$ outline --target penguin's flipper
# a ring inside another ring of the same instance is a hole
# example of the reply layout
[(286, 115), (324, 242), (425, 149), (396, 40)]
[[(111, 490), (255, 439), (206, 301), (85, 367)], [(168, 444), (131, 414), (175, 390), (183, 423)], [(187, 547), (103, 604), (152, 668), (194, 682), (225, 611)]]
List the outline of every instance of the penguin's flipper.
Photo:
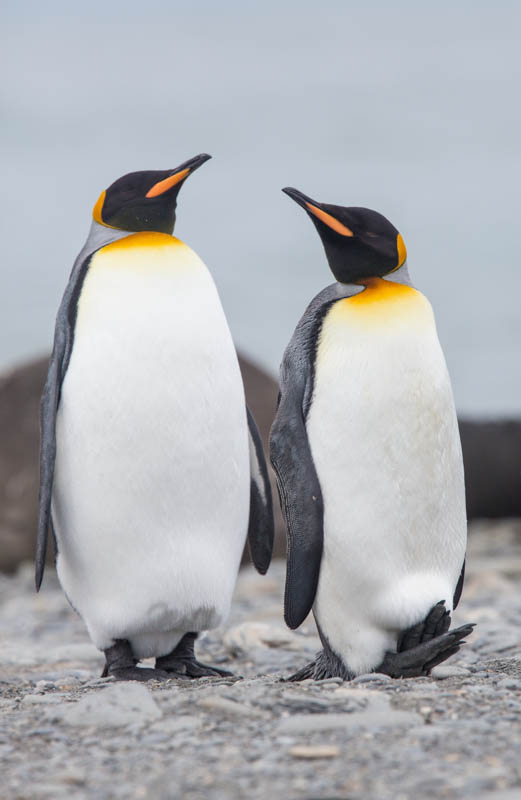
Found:
[(464, 560), (462, 568), (455, 591), (453, 599), (453, 610), (455, 610), (458, 604), (462, 594), (465, 575), (465, 566), (466, 562), (464, 558)]
[(77, 258), (74, 265), (58, 311), (55, 328), (53, 349), (49, 365), (47, 377), (40, 405), (40, 473), (39, 512), (35, 566), (35, 577), (36, 591), (40, 589), (45, 567), (48, 532), (52, 528), (51, 509), (52, 493), (56, 452), (56, 419), (60, 398), (62, 384), (67, 370), (72, 350), (77, 303), (83, 282), (94, 250), (88, 249), (86, 245)]
[(274, 535), (274, 522), (272, 497), (266, 461), (259, 432), (251, 411), (247, 408), (249, 435), (250, 463), (251, 478), (250, 483), (250, 511), (248, 531), (248, 540), (251, 557), (255, 567), (260, 574), (266, 573), (270, 565), (273, 547)]
[(284, 619), (290, 628), (295, 629), (302, 623), (310, 611), (314, 601), (318, 584), (323, 544), (323, 508), (322, 495), (310, 448), (306, 430), (303, 411), (304, 382), (285, 384), (281, 380), (281, 397), (270, 435), (270, 458), (276, 474), (280, 501), (287, 528), (287, 563), (284, 608)]
[(56, 328), (54, 345), (40, 407), (40, 472), (39, 513), (35, 567), (35, 580), (37, 592), (40, 588), (44, 573), (47, 547), (48, 529), (52, 527), (51, 514), (51, 506), (55, 459), (56, 455), (56, 416), (64, 372), (63, 367), (67, 350), (68, 334), (66, 327), (58, 317)]
[(278, 407), (270, 438), (270, 459), (276, 473), (280, 500), (287, 527), (287, 562), (284, 617), (289, 628), (296, 628), (303, 622), (313, 605), (318, 584), (323, 546), (323, 503), (321, 490), (310, 447), (306, 427), (306, 417), (312, 402), (317, 346), (323, 321), (334, 303), (362, 291), (363, 287), (336, 283), (323, 290), (312, 300), (301, 319), (285, 352), (280, 372), (280, 394)]

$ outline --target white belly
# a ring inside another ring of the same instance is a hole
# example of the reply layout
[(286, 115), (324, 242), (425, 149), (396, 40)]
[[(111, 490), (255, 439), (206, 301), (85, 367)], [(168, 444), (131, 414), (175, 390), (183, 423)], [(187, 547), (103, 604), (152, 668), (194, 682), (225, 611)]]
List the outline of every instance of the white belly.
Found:
[(227, 615), (247, 530), (249, 507), (249, 455), (243, 386), (233, 343), (213, 281), (201, 260), (181, 242), (165, 235), (146, 233), (114, 243), (94, 256), (80, 297), (73, 352), (63, 386), (57, 422), (57, 453), (52, 512), (58, 543), (58, 573), (67, 596), (85, 620), (94, 644), (103, 650), (117, 638), (129, 638), (137, 657), (167, 653), (185, 632), (214, 627)]
[(389, 288), (389, 281), (375, 282), (364, 300), (353, 302), (354, 298), (338, 302), (325, 318), (318, 346), (313, 400), (306, 425), (324, 500), (324, 549), (314, 613), (332, 648), (355, 674), (376, 668), (387, 649), (395, 649), (397, 632), (423, 619), (433, 605), (443, 599), (450, 610), (466, 547), (466, 522), (462, 458), (451, 388), (430, 305), (422, 295), (407, 287)]

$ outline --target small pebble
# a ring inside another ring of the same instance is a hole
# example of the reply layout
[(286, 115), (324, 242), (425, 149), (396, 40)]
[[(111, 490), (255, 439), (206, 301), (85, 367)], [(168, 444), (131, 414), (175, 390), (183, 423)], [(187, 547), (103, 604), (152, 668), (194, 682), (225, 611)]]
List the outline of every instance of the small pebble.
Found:
[(54, 694), (26, 694), (22, 699), (22, 703), (25, 705), (29, 705), (48, 704), (50, 705), (59, 703), (61, 699)]
[(337, 746), (319, 745), (315, 746), (294, 746), (288, 751), (290, 755), (296, 758), (307, 759), (334, 758), (338, 756), (340, 751)]
[(388, 682), (393, 681), (391, 677), (385, 674), (381, 673), (367, 673), (358, 676), (351, 681), (351, 683), (356, 684), (361, 684), (373, 682)]
[(521, 680), (510, 677), (508, 677), (501, 680), (496, 684), (498, 688), (502, 688), (512, 690), (521, 690)]
[(436, 679), (444, 679), (452, 677), (460, 677), (467, 676), (471, 674), (469, 669), (462, 667), (446, 665), (440, 665), (433, 668), (431, 672), (431, 676)]
[(257, 709), (245, 704), (240, 703), (236, 701), (217, 696), (202, 697), (198, 703), (198, 707), (210, 712), (216, 712), (222, 715), (240, 717), (250, 717), (259, 716), (261, 712)]

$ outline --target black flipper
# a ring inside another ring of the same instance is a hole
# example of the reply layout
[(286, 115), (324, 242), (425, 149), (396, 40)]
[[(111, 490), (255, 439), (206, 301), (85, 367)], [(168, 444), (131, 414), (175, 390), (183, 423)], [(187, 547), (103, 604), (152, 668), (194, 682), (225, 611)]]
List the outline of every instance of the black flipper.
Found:
[(110, 229), (94, 222), (86, 243), (74, 263), (56, 318), (53, 349), (40, 407), (40, 473), (39, 514), (35, 571), (36, 590), (40, 588), (44, 572), (48, 532), (52, 528), (51, 511), (52, 492), (56, 452), (56, 417), (61, 395), (61, 389), (67, 370), (72, 352), (78, 300), (93, 254), (111, 241), (129, 236), (129, 232)]
[(300, 321), (284, 355), (280, 373), (280, 399), (270, 438), (270, 456), (277, 478), (278, 491), (287, 529), (287, 563), (284, 618), (289, 628), (298, 628), (312, 608), (317, 588), (323, 547), (323, 506), (322, 495), (308, 440), (305, 421), (313, 393), (314, 366), (317, 342), (324, 317), (334, 302), (357, 293), (363, 287), (351, 287), (335, 283), (323, 291), (313, 300)]
[(213, 667), (203, 664), (196, 659), (194, 650), (195, 642), (198, 634), (193, 631), (184, 635), (179, 643), (170, 654), (157, 658), (155, 664), (157, 670), (167, 673), (168, 677), (194, 678), (207, 677), (225, 677), (232, 676), (232, 673), (221, 668)]
[(36, 590), (40, 589), (45, 567), (48, 533), (50, 526), (52, 530), (51, 506), (56, 450), (56, 419), (60, 398), (62, 385), (69, 363), (72, 350), (78, 297), (91, 259), (91, 254), (81, 261), (77, 260), (74, 266), (57, 315), (53, 348), (46, 381), (40, 405), (40, 476), (39, 509), (35, 573)]
[(35, 577), (36, 591), (40, 589), (44, 572), (47, 548), (48, 530), (52, 526), (51, 517), (51, 505), (55, 458), (56, 454), (56, 416), (63, 377), (63, 366), (65, 354), (67, 347), (67, 331), (57, 325), (54, 346), (40, 406), (40, 478), (39, 501), (39, 514), (35, 566)]
[(274, 536), (274, 524), (272, 494), (265, 457), (259, 432), (253, 416), (247, 407), (249, 435), (251, 477), (250, 486), (250, 511), (248, 531), (248, 539), (250, 552), (253, 563), (260, 574), (265, 574), (269, 567), (272, 555)]

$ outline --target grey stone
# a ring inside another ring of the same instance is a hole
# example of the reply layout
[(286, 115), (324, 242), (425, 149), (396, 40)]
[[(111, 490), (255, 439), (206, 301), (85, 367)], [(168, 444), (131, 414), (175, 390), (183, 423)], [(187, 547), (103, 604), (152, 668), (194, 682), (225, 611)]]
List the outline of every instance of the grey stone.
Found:
[(153, 723), (150, 727), (150, 731), (165, 733), (169, 736), (177, 733), (181, 731), (186, 732), (193, 730), (197, 730), (201, 728), (203, 721), (199, 716), (182, 715), (166, 718), (165, 716), (157, 722)]
[(110, 685), (104, 691), (87, 694), (74, 704), (62, 704), (60, 708), (56, 709), (58, 719), (67, 724), (73, 726), (119, 727), (136, 723), (145, 723), (158, 719), (162, 714), (150, 692), (144, 685), (133, 682)]
[(318, 714), (311, 714), (307, 715), (299, 714), (283, 719), (278, 723), (277, 732), (284, 734), (296, 734), (341, 729), (353, 730), (360, 729), (378, 729), (398, 727), (407, 727), (420, 725), (424, 720), (418, 713), (402, 711), (368, 711), (362, 712)]
[(218, 696), (208, 696), (198, 700), (198, 706), (206, 711), (215, 712), (220, 715), (235, 717), (257, 717), (261, 715), (260, 711), (248, 705), (237, 702), (237, 701)]
[(365, 673), (354, 678), (350, 683), (357, 684), (361, 684), (375, 682), (389, 682), (393, 680), (389, 676), (382, 673)]
[(510, 677), (508, 677), (499, 681), (496, 685), (498, 688), (502, 688), (510, 690), (521, 690), (521, 680)]
[(470, 670), (463, 667), (442, 664), (433, 668), (431, 672), (431, 677), (438, 679), (444, 679), (452, 677), (461, 677), (471, 675)]
[(63, 698), (59, 696), (52, 694), (26, 694), (22, 699), (22, 703), (25, 705), (46, 705), (57, 704), (61, 702)]
[(332, 694), (335, 700), (349, 701), (359, 707), (369, 708), (373, 711), (383, 711), (390, 708), (390, 697), (385, 693), (379, 690), (364, 689), (347, 686), (341, 686)]
[[(277, 798), (411, 798), (494, 798), (494, 790), (502, 800), (509, 800), (519, 777), (521, 742), (521, 697), (515, 682), (521, 680), (519, 646), (499, 655), (502, 640), (511, 642), (521, 629), (521, 583), (494, 571), (501, 560), (521, 557), (521, 524), (511, 522), (503, 539), (504, 523), (483, 525), (488, 534), (469, 537), (468, 574), (461, 607), (453, 618), (456, 626), (470, 620), (485, 628), (485, 649), (473, 650), (473, 634), (453, 666), (468, 668), (469, 674), (449, 680), (418, 679), (394, 680), (372, 674), (360, 681), (284, 683), (278, 680), (310, 659), (309, 645), (317, 636), (311, 616), (296, 635), (300, 650), (263, 642), (236, 656), (228, 666), (245, 680), (207, 679), (126, 684), (99, 678), (103, 658), (89, 643), (82, 621), (70, 611), (50, 568), (40, 595), (33, 595), (32, 565), (10, 578), (0, 575), (0, 629), (9, 659), (0, 656), (0, 756), (2, 760), (2, 798), (29, 798), (38, 786), (38, 796), (50, 800), (137, 800), (152, 797), (162, 800), (229, 800)], [(275, 560), (266, 579), (249, 569), (240, 576), (229, 624), (200, 637), (196, 650), (202, 662), (218, 664), (226, 653), (222, 640), (227, 630), (253, 621), (281, 631), (285, 564)], [(153, 700), (153, 720), (124, 703), (107, 709), (107, 691), (137, 685)], [(82, 713), (81, 724), (70, 726), (61, 718), (89, 697), (98, 699), (104, 714)], [(480, 546), (480, 575), (473, 575), (474, 541)], [(487, 551), (493, 554), (491, 573), (487, 571)], [(279, 725), (294, 726), (293, 732), (280, 732)], [(80, 662), (83, 647), (90, 659)]]
[(248, 654), (254, 650), (261, 647), (299, 651), (303, 649), (317, 649), (320, 645), (318, 638), (305, 637), (286, 628), (260, 622), (244, 622), (225, 631), (223, 642), (227, 650), (233, 654), (243, 653)]

